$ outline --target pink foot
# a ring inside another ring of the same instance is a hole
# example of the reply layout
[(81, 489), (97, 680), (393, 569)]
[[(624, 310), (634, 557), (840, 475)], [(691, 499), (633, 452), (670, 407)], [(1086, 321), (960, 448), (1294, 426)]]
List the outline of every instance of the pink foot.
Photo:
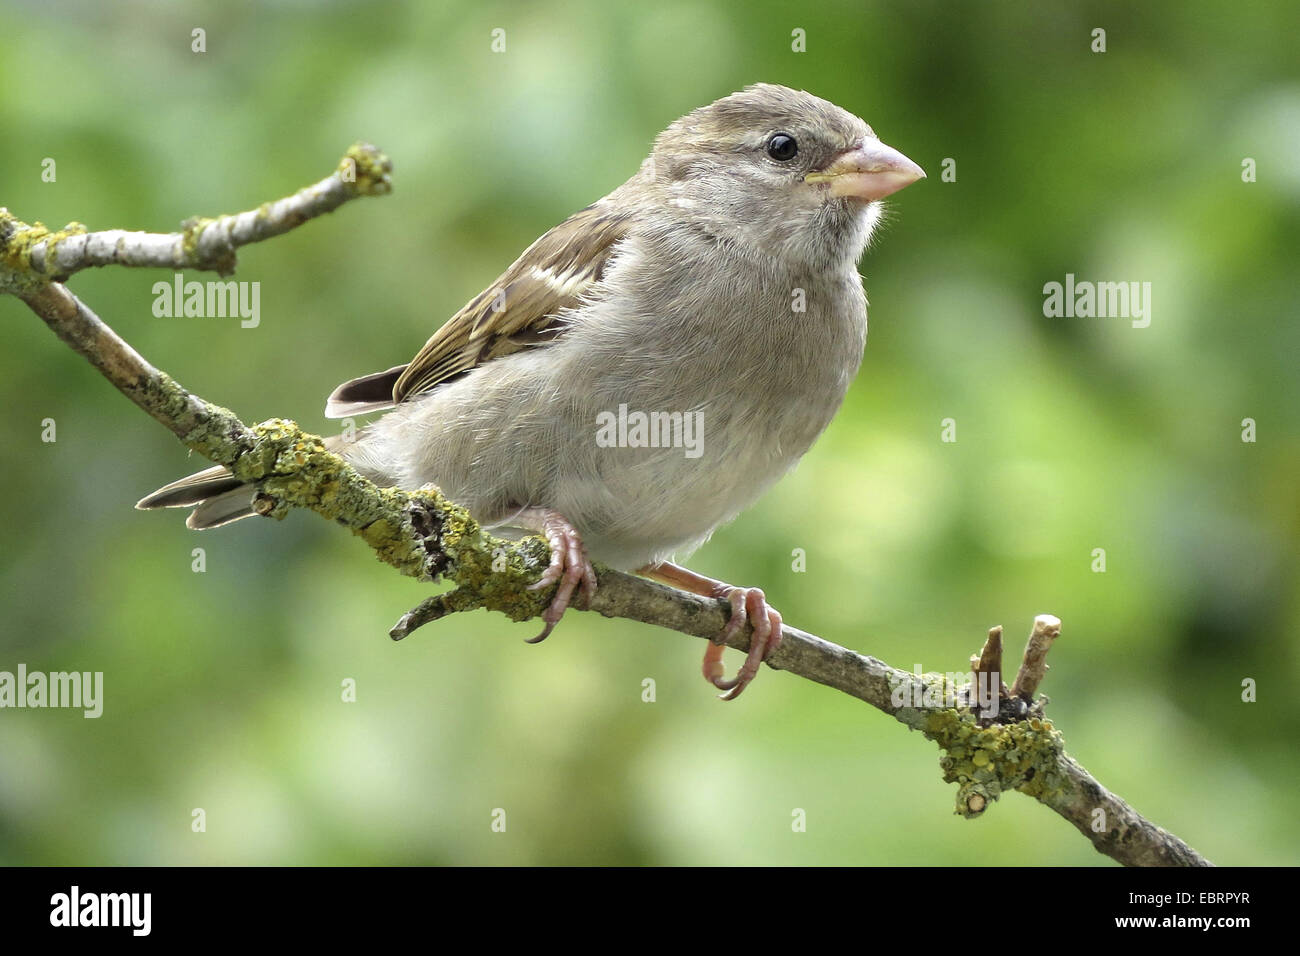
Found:
[[(780, 645), (783, 621), (780, 613), (767, 604), (764, 592), (758, 588), (735, 587), (700, 575), (669, 562), (639, 568), (638, 573), (695, 594), (728, 600), (731, 606), (731, 615), (719, 636), (706, 649), (702, 665), (703, 676), (715, 687), (728, 693), (720, 696), (725, 700), (734, 700), (756, 676), (761, 665)], [(753, 626), (750, 647), (745, 661), (736, 676), (730, 680), (724, 679), (725, 671), (722, 661), (726, 641), (742, 630), (750, 622)]]
[[(709, 645), (706, 649), (702, 666), (703, 674), (715, 687), (728, 693), (720, 696), (725, 700), (732, 700), (739, 696), (757, 674), (761, 664), (780, 645), (783, 621), (779, 612), (767, 604), (764, 592), (758, 588), (733, 587), (724, 585), (717, 595), (730, 601), (732, 613), (717, 642)], [(753, 626), (749, 651), (737, 675), (730, 680), (725, 680), (722, 659), (725, 643), (751, 621)]]
[(522, 511), (511, 520), (513, 525), (536, 531), (544, 535), (551, 549), (551, 562), (538, 581), (530, 586), (528, 590), (540, 590), (560, 582), (555, 596), (542, 616), (545, 626), (541, 633), (526, 643), (539, 643), (547, 638), (568, 608), (575, 591), (579, 589), (584, 608), (589, 607), (597, 589), (596, 575), (578, 531), (556, 510), (540, 508), (530, 508)]

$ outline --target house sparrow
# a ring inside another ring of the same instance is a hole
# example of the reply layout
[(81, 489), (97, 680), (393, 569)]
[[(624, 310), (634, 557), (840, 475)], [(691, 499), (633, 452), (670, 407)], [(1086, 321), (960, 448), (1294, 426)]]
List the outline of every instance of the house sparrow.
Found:
[[(918, 165), (880, 141), (865, 122), (824, 99), (779, 85), (758, 84), (692, 111), (660, 133), (650, 156), (627, 182), (540, 237), (497, 279), (440, 328), (409, 363), (344, 383), (329, 396), (325, 415), (337, 418), (392, 408), (348, 443), (333, 438), (329, 446), (375, 483), (411, 489), (433, 483), (488, 527), (542, 533), (551, 545), (552, 561), (533, 588), (558, 586), (537, 642), (547, 637), (576, 593), (588, 603), (597, 585), (590, 557), (696, 593), (729, 600), (732, 611), (725, 630), (705, 654), (704, 676), (731, 700), (743, 690), (781, 638), (781, 617), (758, 588), (734, 587), (693, 573), (669, 561), (698, 547), (796, 464), (830, 422), (860, 364), (866, 335), (866, 301), (856, 265), (882, 212), (879, 200), (926, 175)], [(187, 526), (208, 529), (251, 515), (253, 491), (218, 466), (168, 485), (139, 502), (140, 508), (196, 505)], [(752, 620), (751, 650), (736, 677), (725, 681), (721, 642)]]

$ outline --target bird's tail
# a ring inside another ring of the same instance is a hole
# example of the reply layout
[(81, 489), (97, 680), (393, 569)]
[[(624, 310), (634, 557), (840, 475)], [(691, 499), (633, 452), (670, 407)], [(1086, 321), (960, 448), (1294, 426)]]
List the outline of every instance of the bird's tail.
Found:
[(223, 466), (215, 466), (185, 477), (166, 485), (143, 498), (136, 504), (136, 508), (144, 510), (160, 508), (196, 506), (186, 521), (188, 528), (199, 530), (217, 527), (255, 514), (252, 504), (256, 492), (254, 486), (240, 482)]
[[(257, 492), (254, 485), (241, 482), (224, 466), (218, 465), (195, 473), (167, 484), (141, 499), (136, 505), (137, 510), (179, 507), (195, 507), (185, 522), (190, 529), (200, 530), (215, 528), (254, 515), (253, 502)], [(324, 439), (328, 449), (337, 453), (344, 446), (340, 436)]]

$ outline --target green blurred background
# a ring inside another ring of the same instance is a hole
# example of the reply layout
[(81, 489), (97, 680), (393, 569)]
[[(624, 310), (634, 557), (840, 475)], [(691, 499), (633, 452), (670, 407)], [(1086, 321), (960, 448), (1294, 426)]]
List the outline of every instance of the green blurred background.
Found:
[[(21, 3), (0, 1), (0, 202), (26, 221), (168, 231), (186, 217), (250, 208), (325, 176), (351, 141), (368, 138), (393, 156), (396, 189), (242, 253), (237, 279), (261, 281), (262, 323), (153, 317), (151, 284), (171, 274), (108, 269), (76, 276), (71, 287), (153, 362), (250, 422), (281, 415), (324, 431), (323, 398), (342, 379), (399, 363), (541, 232), (629, 177), (659, 130), (682, 113), (759, 79), (809, 89), (859, 114), (931, 174), (892, 200), (890, 221), (861, 265), (873, 307), (865, 365), (839, 417), (795, 473), (692, 558), (697, 571), (764, 589), (790, 623), (908, 669), (959, 670), (996, 622), (1017, 651), (1035, 613), (1055, 612), (1065, 623), (1045, 688), (1070, 751), (1120, 796), (1220, 864), (1285, 864), (1300, 861), (1297, 666), (1300, 436), (1296, 259), (1300, 241), (1300, 75), (1296, 4), (1231, 4), (745, 3)], [(770, 670), (735, 704), (721, 705), (698, 676), (699, 641), (648, 627), (573, 613), (544, 646), (524, 646), (537, 627), (482, 613), (446, 620), (394, 645), (385, 631), (429, 590), (377, 563), (361, 543), (308, 513), (193, 534), (177, 512), (135, 513), (138, 496), (200, 465), (10, 298), (2, 301), (0, 669), (104, 671), (106, 712), (0, 710), (0, 863), (1108, 864), (1064, 820), (1015, 793), (974, 823), (955, 818), (933, 745), (857, 701)], [(1153, 283), (1153, 321), (1043, 318), (1043, 284), (1078, 278)], [(1242, 679), (1259, 681), (1259, 702), (1242, 704)], [(1107, 53), (1090, 52), (1092, 28), (1107, 29)], [(207, 30), (207, 53), (190, 52), (192, 28)], [(43, 418), (57, 420), (57, 443), (40, 442)], [(1258, 162), (1258, 182), (1242, 183), (1242, 158)], [(57, 160), (57, 183), (41, 182), (43, 158)], [(939, 441), (946, 417), (957, 420), (957, 443)], [(356, 679), (358, 702), (341, 702), (343, 679)], [(1258, 442), (1240, 440), (1245, 417), (1258, 422)], [(1106, 548), (1107, 572), (1091, 571), (1093, 548)], [(791, 832), (793, 809), (807, 811), (807, 833)], [(190, 570), (194, 547), (206, 549), (206, 573)], [(207, 832), (191, 832), (194, 807), (206, 810)], [(791, 52), (793, 29), (806, 30), (807, 52)], [(506, 833), (491, 831), (493, 809), (507, 811)], [(657, 681), (656, 702), (642, 702), (642, 679)], [(939, 178), (945, 157), (956, 159), (956, 182)], [(792, 571), (793, 549), (806, 549), (807, 572)]]

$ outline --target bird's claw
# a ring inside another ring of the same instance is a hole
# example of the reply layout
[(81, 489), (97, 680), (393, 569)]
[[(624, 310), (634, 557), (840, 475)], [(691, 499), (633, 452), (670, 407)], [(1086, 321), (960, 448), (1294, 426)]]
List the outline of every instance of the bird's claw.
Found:
[[(718, 596), (727, 599), (731, 606), (730, 618), (716, 641), (710, 643), (706, 649), (702, 666), (703, 677), (717, 688), (727, 692), (719, 696), (724, 700), (734, 700), (756, 676), (763, 661), (769, 657), (780, 644), (783, 620), (779, 612), (767, 604), (764, 592), (759, 588), (723, 586)], [(722, 659), (726, 642), (751, 621), (753, 626), (749, 650), (745, 660), (735, 677), (728, 680), (724, 679), (725, 670)]]
[(582, 609), (589, 608), (597, 589), (597, 580), (595, 572), (578, 531), (558, 512), (546, 511), (538, 513), (539, 523), (538, 529), (544, 535), (551, 549), (551, 562), (537, 582), (529, 586), (528, 590), (541, 590), (554, 585), (558, 582), (559, 586), (551, 603), (543, 614), (544, 628), (536, 637), (526, 640), (531, 644), (539, 643), (548, 637), (567, 609), (576, 590), (579, 594)]

